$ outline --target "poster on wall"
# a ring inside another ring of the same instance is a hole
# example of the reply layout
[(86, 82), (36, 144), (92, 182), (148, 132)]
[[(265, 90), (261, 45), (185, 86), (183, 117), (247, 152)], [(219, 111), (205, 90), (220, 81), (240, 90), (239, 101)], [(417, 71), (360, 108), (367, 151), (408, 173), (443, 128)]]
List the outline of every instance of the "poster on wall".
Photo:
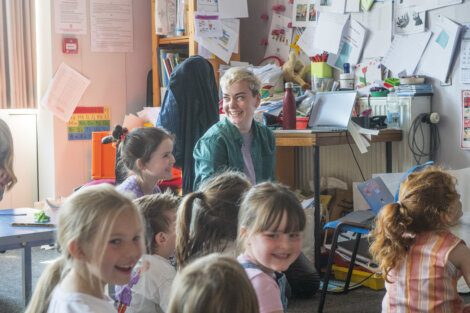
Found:
[(265, 57), (277, 56), (277, 57), (281, 58), (284, 62), (287, 61), (289, 54), (292, 37), (292, 28), (288, 26), (292, 19), (278, 14), (273, 14), (270, 28), (268, 41), (268, 45), (265, 52)]
[(394, 27), (394, 34), (406, 35), (425, 31), (425, 24), (426, 12), (417, 11), (417, 7), (413, 5), (402, 5), (396, 2), (395, 6)]
[(107, 107), (76, 107), (70, 119), (67, 124), (68, 134), (68, 140), (92, 140), (92, 132), (110, 131), (110, 109)]
[(86, 0), (54, 0), (54, 11), (55, 33), (62, 33), (78, 35), (87, 35), (87, 25), (86, 4)]
[(461, 137), (461, 148), (464, 149), (470, 149), (470, 90), (462, 90), (462, 121), (461, 126), (462, 124)]
[(319, 5), (317, 7), (318, 11), (323, 12), (338, 13), (342, 14), (345, 13), (346, 0), (318, 0), (315, 2)]
[(294, 0), (292, 14), (292, 26), (297, 27), (311, 27), (315, 25), (318, 17), (317, 10), (315, 4), (315, 0)]

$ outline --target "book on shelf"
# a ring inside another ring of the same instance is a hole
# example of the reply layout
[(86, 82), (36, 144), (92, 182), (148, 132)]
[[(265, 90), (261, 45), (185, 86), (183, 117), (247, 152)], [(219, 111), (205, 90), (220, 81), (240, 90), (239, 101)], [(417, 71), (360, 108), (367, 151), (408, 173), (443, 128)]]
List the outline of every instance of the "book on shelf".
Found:
[(431, 84), (423, 84), (409, 85), (403, 84), (405, 85), (400, 85), (396, 87), (396, 89), (395, 93), (399, 96), (405, 96), (424, 95), (432, 95), (433, 93), (433, 89)]
[(168, 86), (169, 80), (171, 74), (178, 64), (188, 57), (187, 49), (183, 48), (177, 48), (173, 49), (167, 48), (158, 48), (158, 63), (160, 70), (160, 74), (159, 72), (160, 78), (161, 86), (165, 87)]

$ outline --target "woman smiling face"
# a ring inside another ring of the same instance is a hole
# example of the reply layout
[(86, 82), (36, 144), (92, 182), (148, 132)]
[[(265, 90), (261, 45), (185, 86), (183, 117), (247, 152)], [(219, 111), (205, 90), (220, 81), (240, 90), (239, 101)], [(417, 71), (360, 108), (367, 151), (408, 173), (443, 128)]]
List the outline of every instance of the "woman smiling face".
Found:
[(245, 81), (239, 81), (228, 86), (226, 90), (223, 91), (223, 107), (226, 114), (231, 123), (237, 127), (241, 133), (248, 133), (252, 125), (254, 113), (260, 102), (260, 94), (254, 95), (251, 89), (250, 91), (249, 84)]

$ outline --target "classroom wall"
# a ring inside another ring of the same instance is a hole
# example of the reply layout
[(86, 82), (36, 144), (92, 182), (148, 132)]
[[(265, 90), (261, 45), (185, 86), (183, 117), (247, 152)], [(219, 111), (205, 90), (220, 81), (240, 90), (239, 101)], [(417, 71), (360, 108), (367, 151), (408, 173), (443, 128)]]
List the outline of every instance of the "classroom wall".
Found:
[[(436, 160), (447, 167), (455, 169), (465, 168), (470, 166), (470, 151), (460, 149), (461, 107), (461, 90), (470, 89), (470, 84), (460, 84), (460, 72), (459, 68), (460, 60), (459, 56), (460, 44), (459, 44), (452, 70), (452, 86), (440, 86), (440, 82), (430, 78), (434, 88), (434, 95), (432, 101), (433, 111), (438, 112), (441, 116), (441, 121), (439, 125), (439, 129), (441, 140), (441, 147)], [(286, 11), (280, 14), (291, 17), (292, 7), (287, 0), (248, 0), (250, 16), (250, 19), (241, 19), (241, 34), (240, 43), (242, 60), (255, 64), (264, 57), (265, 48), (259, 44), (261, 38), (267, 38), (269, 31), (270, 21), (264, 22), (259, 18), (261, 14), (266, 13), (271, 16), (273, 5), (282, 4), (286, 5)], [(466, 24), (470, 23), (470, 0), (464, 0), (462, 4), (445, 7), (427, 12), (427, 28), (431, 28), (434, 14), (442, 14), (460, 24)]]
[[(62, 53), (61, 47), (63, 35), (54, 33), (53, 0), (51, 7), (52, 72), (56, 71), (62, 62), (64, 62), (78, 71), (92, 81), (78, 104), (80, 106), (109, 106), (111, 113), (111, 125), (122, 124), (123, 118), (126, 113), (134, 113), (140, 110), (145, 105), (146, 99), (147, 74), (151, 67), (151, 21), (150, 0), (133, 1), (134, 51), (130, 53), (96, 53), (90, 51), (90, 23), (86, 35), (78, 35), (79, 53), (74, 55), (67, 55)], [(51, 188), (43, 187), (47, 190), (53, 191), (55, 196), (67, 196), (77, 187), (90, 180), (91, 172), (91, 141), (67, 141), (67, 124), (54, 116), (52, 122), (54, 171)], [(41, 199), (48, 194), (41, 193)], [(86, 5), (89, 9), (89, 0)]]

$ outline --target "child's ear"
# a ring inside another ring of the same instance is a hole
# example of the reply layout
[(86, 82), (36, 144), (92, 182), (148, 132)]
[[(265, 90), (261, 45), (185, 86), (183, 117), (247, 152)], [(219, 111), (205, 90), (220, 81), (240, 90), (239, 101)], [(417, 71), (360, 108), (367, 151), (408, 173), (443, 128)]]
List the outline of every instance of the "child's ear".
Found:
[(80, 260), (84, 260), (85, 258), (85, 254), (80, 246), (76, 240), (72, 240), (69, 244), (67, 248), (69, 253), (72, 257), (73, 259)]
[(241, 226), (239, 230), (240, 237), (244, 238), (248, 236), (248, 230), (245, 226)]
[(145, 164), (142, 160), (143, 159), (138, 158), (140, 159), (137, 159), (136, 164), (137, 168), (140, 170), (142, 170), (144, 168)]
[(160, 246), (166, 242), (167, 240), (166, 234), (164, 232), (160, 232), (156, 234), (155, 235), (154, 239), (158, 247), (159, 246)]

